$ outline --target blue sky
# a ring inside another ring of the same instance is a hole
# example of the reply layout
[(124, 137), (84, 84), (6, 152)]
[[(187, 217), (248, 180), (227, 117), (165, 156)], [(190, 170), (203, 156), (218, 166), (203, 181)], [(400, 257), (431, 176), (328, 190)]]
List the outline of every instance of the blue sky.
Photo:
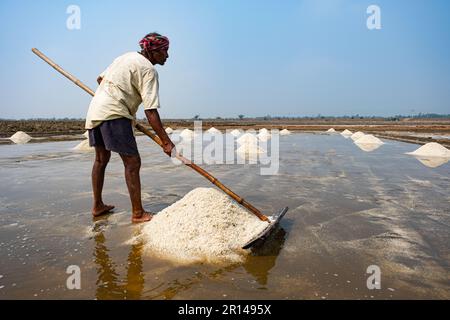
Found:
[[(35, 56), (29, 49), (36, 47), (93, 89), (97, 75), (119, 54), (139, 50), (138, 42), (147, 32), (158, 31), (171, 39), (170, 57), (165, 66), (159, 66), (161, 105), (160, 113), (163, 118), (218, 117), (279, 115), (286, 116), (344, 115), (387, 115), (420, 113), (450, 113), (450, 1), (402, 0), (312, 0), (298, 1), (253, 0), (127, 1), (103, 0), (89, 1), (79, 0), (65, 1), (45, 0), (23, 1), (1, 0), (0, 5), (0, 79), (1, 91), (0, 118), (63, 117), (84, 118), (91, 98)], [(368, 30), (366, 8), (374, 3), (381, 8), (381, 30)], [(66, 29), (67, 7), (74, 4), (81, 8), (81, 30)]]

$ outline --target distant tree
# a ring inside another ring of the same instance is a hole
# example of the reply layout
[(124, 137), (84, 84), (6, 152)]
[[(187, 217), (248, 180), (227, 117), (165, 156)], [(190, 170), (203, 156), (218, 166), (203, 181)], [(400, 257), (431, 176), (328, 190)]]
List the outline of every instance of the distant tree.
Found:
[(241, 114), (237, 116), (240, 118), (238, 119), (242, 120), (244, 117), (245, 116)]
[(201, 115), (195, 115), (193, 119), (196, 120), (198, 120), (200, 116)]

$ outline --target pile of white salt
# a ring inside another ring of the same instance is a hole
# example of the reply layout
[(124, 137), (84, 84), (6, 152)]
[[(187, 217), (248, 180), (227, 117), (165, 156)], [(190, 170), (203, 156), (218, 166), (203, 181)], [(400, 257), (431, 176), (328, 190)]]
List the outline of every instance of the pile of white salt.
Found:
[(72, 149), (72, 150), (77, 151), (94, 151), (94, 147), (89, 146), (89, 139), (85, 139), (73, 148)]
[(168, 134), (172, 134), (173, 133), (173, 129), (171, 127), (167, 127), (165, 130), (166, 133)]
[(346, 136), (351, 136), (353, 134), (350, 130), (346, 129), (342, 132), (341, 131), (341, 135)]
[[(377, 149), (382, 145), (384, 144), (381, 140), (374, 136), (370, 134), (366, 135), (363, 134), (360, 138), (356, 139), (354, 142), (360, 149), (364, 151), (369, 152), (373, 151)], [(352, 138), (353, 140), (353, 135)]]
[(328, 129), (326, 132), (330, 133), (334, 133), (337, 131), (333, 128)]
[(235, 137), (237, 137), (241, 135), (242, 133), (240, 130), (236, 129), (233, 130), (229, 133)]
[(355, 141), (364, 136), (365, 134), (363, 132), (359, 131), (357, 132), (353, 134), (352, 134), (350, 138), (354, 141)]
[(435, 157), (441, 157), (446, 158), (450, 157), (450, 150), (446, 148), (440, 144), (435, 142), (431, 142), (422, 146), (416, 150), (412, 152), (406, 154), (414, 155), (414, 156)]
[(26, 144), (33, 138), (30, 136), (26, 133), (22, 131), (18, 131), (9, 138), (12, 141), (17, 144)]
[(240, 248), (267, 226), (267, 222), (262, 221), (223, 193), (213, 188), (196, 188), (187, 194), (180, 200), (155, 215), (152, 220), (143, 227), (143, 235), (146, 251), (160, 257), (182, 263), (208, 262), (209, 263), (242, 262), (250, 251)]
[(355, 141), (355, 143), (360, 144), (384, 144), (380, 139), (370, 134), (366, 135), (364, 135)]
[(289, 130), (285, 129), (284, 129), (280, 131), (280, 135), (290, 135), (291, 133)]
[(212, 127), (205, 132), (212, 134), (220, 133), (220, 130), (217, 129), (213, 127)]
[(244, 134), (236, 140), (239, 145), (246, 144), (257, 144), (258, 140), (256, 136), (254, 134), (248, 133), (246, 133)]

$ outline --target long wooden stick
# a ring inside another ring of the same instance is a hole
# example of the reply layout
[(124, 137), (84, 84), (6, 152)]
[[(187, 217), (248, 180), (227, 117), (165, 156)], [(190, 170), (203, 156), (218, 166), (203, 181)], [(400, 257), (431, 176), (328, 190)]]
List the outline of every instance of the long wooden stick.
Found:
[[(270, 222), (267, 216), (264, 215), (257, 209), (241, 197), (239, 196), (230, 189), (224, 185), (217, 179), (206, 171), (194, 163), (184, 157), (177, 152), (175, 156), (184, 164), (190, 167), (207, 179), (232, 198), (250, 211), (257, 216), (260, 220)], [(95, 92), (85, 85), (78, 79), (69, 73), (67, 72), (37, 49), (32, 47), (32, 52), (34, 53), (60, 73), (73, 82), (93, 97)], [(162, 143), (159, 137), (149, 130), (140, 124), (136, 123), (135, 127), (140, 131), (151, 138), (155, 142), (162, 147)]]

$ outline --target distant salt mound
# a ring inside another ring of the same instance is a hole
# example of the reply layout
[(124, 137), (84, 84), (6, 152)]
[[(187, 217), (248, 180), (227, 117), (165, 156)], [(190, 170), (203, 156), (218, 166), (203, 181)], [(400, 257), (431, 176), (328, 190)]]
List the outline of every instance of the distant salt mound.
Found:
[(353, 134), (352, 134), (350, 138), (354, 141), (355, 141), (364, 136), (365, 134), (363, 132), (359, 131), (357, 132)]
[(280, 135), (290, 135), (291, 133), (289, 130), (285, 129), (284, 129), (280, 131)]
[(165, 130), (166, 133), (168, 134), (172, 134), (173, 133), (173, 129), (171, 127), (167, 127)]
[(241, 135), (242, 133), (240, 130), (236, 129), (233, 130), (229, 133), (235, 137), (237, 137)]
[(194, 132), (192, 130), (188, 129), (183, 129), (185, 130), (181, 131), (180, 136), (185, 140), (190, 140), (194, 138)]
[(180, 263), (196, 263), (200, 262), (213, 263), (229, 263), (242, 262), (250, 251), (240, 248), (267, 226), (267, 222), (262, 221), (239, 205), (226, 195), (213, 188), (196, 188), (187, 194), (180, 200), (155, 215), (152, 220), (143, 227), (142, 231), (145, 242), (144, 248), (146, 252)]
[(356, 146), (362, 150), (366, 152), (371, 152), (377, 149), (382, 146), (382, 144), (370, 143), (355, 143)]
[(238, 144), (242, 145), (245, 144), (255, 144), (255, 146), (258, 142), (258, 138), (253, 134), (249, 133), (246, 133), (240, 137), (236, 140)]
[(89, 146), (89, 140), (87, 139), (85, 140), (84, 140), (74, 147), (72, 150), (77, 151), (92, 151), (96, 148)]
[(353, 134), (350, 130), (346, 129), (342, 132), (341, 131), (341, 135), (346, 136), (351, 136)]
[(9, 138), (12, 141), (17, 144), (26, 144), (33, 138), (30, 136), (26, 133), (22, 131), (18, 131)]
[(265, 128), (263, 128), (259, 130), (258, 134), (261, 134), (266, 135), (270, 134), (268, 130)]
[(205, 132), (212, 134), (221, 133), (221, 131), (213, 127), (212, 127)]
[(446, 148), (440, 144), (435, 142), (431, 142), (422, 146), (413, 152), (407, 153), (406, 154), (414, 155), (414, 156), (435, 157), (443, 157), (445, 158), (450, 157), (450, 150)]
[(337, 131), (333, 128), (328, 129), (326, 132), (330, 133), (334, 133)]
[(381, 140), (374, 136), (370, 134), (366, 135), (364, 135), (355, 141), (355, 143), (360, 144), (384, 144)]
[(85, 138), (89, 138), (89, 133), (87, 129), (83, 134), (83, 135)]

